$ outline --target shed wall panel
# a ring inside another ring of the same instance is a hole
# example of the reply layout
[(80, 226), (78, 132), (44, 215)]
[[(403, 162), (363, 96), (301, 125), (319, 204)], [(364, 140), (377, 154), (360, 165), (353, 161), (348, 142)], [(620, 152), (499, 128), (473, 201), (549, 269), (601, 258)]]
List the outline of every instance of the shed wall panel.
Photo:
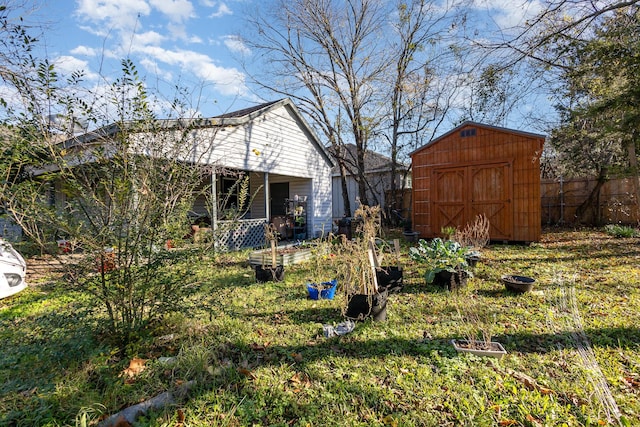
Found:
[[(440, 234), (440, 228), (445, 224), (461, 227), (474, 220), (476, 213), (484, 213), (493, 217), (491, 231), (493, 240), (538, 241), (541, 233), (540, 181), (539, 157), (544, 137), (472, 123), (458, 128), (412, 154), (414, 180), (413, 207), (414, 228), (421, 233), (421, 237), (434, 237)], [(458, 201), (458, 205), (465, 211), (456, 213), (451, 203), (459, 198), (462, 191), (465, 201)], [(461, 131), (475, 128), (476, 135), (461, 137)], [(460, 170), (457, 180), (444, 172)]]

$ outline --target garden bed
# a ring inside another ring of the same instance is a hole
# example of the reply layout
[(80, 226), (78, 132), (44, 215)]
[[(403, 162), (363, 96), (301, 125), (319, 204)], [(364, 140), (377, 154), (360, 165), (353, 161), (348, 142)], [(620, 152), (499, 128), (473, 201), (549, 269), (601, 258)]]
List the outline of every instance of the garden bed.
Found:
[[(287, 245), (277, 247), (277, 253), (276, 257), (277, 265), (282, 265), (284, 266), (296, 264), (304, 261), (310, 258), (312, 254), (310, 248), (306, 247), (301, 247), (294, 245)], [(249, 264), (253, 266), (260, 265), (272, 265), (272, 259), (271, 250), (267, 249), (260, 250), (251, 252), (248, 259)]]

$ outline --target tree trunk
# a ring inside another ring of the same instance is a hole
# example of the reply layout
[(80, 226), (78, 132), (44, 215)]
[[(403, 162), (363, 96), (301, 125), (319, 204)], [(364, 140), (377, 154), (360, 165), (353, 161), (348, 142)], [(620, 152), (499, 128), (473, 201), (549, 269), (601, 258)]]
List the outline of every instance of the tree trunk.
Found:
[(398, 205), (399, 195), (397, 189), (397, 184), (396, 180), (397, 174), (397, 143), (397, 131), (394, 130), (394, 135), (392, 139), (391, 152), (390, 189), (391, 200), (386, 202), (388, 206), (385, 206), (386, 210), (391, 209), (398, 209)]
[(365, 149), (364, 144), (356, 142), (356, 148), (357, 166), (358, 188), (360, 203), (363, 205), (369, 205), (366, 188), (367, 190), (366, 180), (364, 155), (365, 157)]
[(347, 181), (346, 172), (343, 160), (341, 158), (338, 160), (341, 178), (341, 183), (343, 203), (344, 213), (343, 211), (343, 216), (348, 217), (352, 217), (352, 212), (350, 204)]
[[(576, 210), (575, 216), (578, 222), (583, 223), (594, 223), (591, 225), (599, 225), (601, 216), (599, 212), (599, 203), (595, 203), (600, 200), (600, 191), (603, 185), (608, 181), (607, 172), (607, 168), (605, 167), (600, 169), (596, 184), (587, 198)], [(586, 214), (592, 209), (593, 215), (593, 220), (590, 221)]]

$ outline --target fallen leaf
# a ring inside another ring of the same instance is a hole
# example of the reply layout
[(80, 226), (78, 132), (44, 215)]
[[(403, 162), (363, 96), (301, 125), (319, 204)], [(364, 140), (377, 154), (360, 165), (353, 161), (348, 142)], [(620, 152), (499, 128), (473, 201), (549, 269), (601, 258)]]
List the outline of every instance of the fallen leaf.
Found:
[(500, 426), (509, 426), (516, 425), (517, 423), (517, 421), (508, 419), (504, 419), (506, 420), (501, 420), (499, 423)]
[(132, 378), (142, 372), (145, 368), (145, 364), (148, 359), (143, 359), (135, 358), (130, 361), (129, 367), (124, 370), (121, 375), (127, 376), (128, 378)]
[(526, 419), (531, 423), (535, 425), (541, 425), (541, 422), (530, 414), (527, 414)]
[(299, 383), (301, 382), (299, 373), (295, 373), (290, 379), (291, 382), (295, 383)]
[(554, 391), (550, 389), (543, 387), (539, 387), (539, 392), (544, 395), (549, 395), (554, 394)]
[(295, 361), (299, 363), (303, 361), (303, 358), (302, 354), (298, 353), (292, 353), (291, 355)]
[(257, 351), (265, 351), (265, 347), (266, 346), (255, 343), (253, 343), (249, 346), (252, 350)]
[(178, 409), (176, 415), (177, 415), (176, 418), (177, 418), (176, 427), (181, 427), (184, 423), (185, 419), (185, 415), (183, 410), (182, 409)]
[(254, 374), (249, 370), (245, 368), (239, 368), (238, 371), (241, 374), (251, 379), (255, 379), (256, 378)]

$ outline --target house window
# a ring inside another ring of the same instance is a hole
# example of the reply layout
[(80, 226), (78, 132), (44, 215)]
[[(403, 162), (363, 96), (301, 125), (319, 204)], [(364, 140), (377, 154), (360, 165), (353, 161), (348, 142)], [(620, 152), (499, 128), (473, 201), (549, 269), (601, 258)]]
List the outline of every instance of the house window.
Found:
[(460, 132), (460, 136), (464, 138), (465, 137), (475, 136), (476, 134), (476, 129), (474, 128), (469, 128), (465, 129)]

